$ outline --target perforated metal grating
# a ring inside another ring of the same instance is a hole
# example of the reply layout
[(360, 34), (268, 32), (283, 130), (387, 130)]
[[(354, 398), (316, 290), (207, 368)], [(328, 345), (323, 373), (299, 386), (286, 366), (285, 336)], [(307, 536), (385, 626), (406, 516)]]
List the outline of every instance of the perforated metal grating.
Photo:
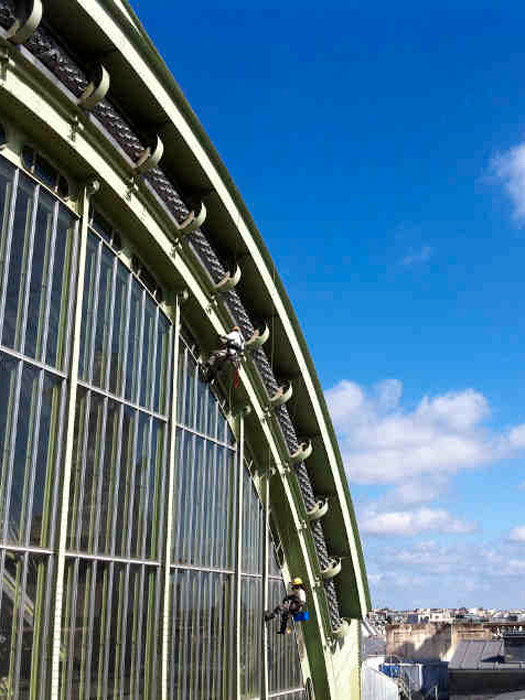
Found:
[[(68, 53), (45, 26), (40, 26), (26, 43), (26, 47), (37, 58), (78, 98), (89, 83), (88, 75)], [(147, 147), (145, 141), (138, 136), (133, 128), (108, 99), (103, 99), (91, 112), (132, 161), (137, 161)], [(144, 175), (145, 180), (156, 193), (179, 224), (191, 212), (167, 174), (160, 168), (156, 168)], [(223, 278), (227, 270), (208, 238), (201, 229), (188, 236), (191, 247), (216, 283)], [(237, 291), (233, 290), (224, 295), (224, 301), (247, 339), (253, 334), (255, 327)], [(275, 393), (279, 386), (264, 348), (259, 348), (251, 354), (269, 394)], [(296, 451), (300, 443), (287, 407), (283, 406), (276, 407), (275, 411), (290, 453)], [(316, 499), (305, 462), (294, 467), (307, 511), (315, 505)], [(330, 561), (322, 525), (319, 520), (310, 525), (321, 568), (326, 568)], [(324, 582), (332, 627), (336, 630), (342, 623), (336, 591), (332, 579)], [(15, 21), (14, 3), (7, 0), (0, 0), (0, 26), (7, 28)]]

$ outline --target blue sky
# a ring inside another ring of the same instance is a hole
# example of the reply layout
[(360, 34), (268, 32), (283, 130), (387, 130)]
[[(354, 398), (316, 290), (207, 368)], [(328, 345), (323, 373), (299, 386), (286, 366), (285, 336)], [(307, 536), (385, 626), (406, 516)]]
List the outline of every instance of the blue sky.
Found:
[(136, 0), (132, 3), (229, 169), (267, 242), (300, 318), (334, 416), (358, 514), (374, 605), (525, 607), (525, 402), (525, 315), (522, 308), (525, 295), (525, 9), (518, 3), (387, 3), (348, 3), (344, 9), (287, 5), (269, 10), (254, 2), (247, 7), (225, 8)]

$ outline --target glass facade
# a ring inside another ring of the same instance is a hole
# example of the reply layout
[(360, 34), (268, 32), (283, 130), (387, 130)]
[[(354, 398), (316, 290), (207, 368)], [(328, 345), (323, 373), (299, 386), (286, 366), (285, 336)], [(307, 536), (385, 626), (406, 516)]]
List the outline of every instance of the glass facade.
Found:
[[(178, 359), (173, 356), (176, 341), (172, 323), (148, 288), (120, 258), (121, 238), (97, 212), (90, 213), (84, 270), (78, 270), (82, 228), (77, 216), (59, 199), (59, 175), (52, 185), (38, 175), (39, 156), (33, 153), (28, 175), (0, 156), (0, 698), (45, 700), (50, 696), (54, 622), (61, 619), (58, 690), (61, 699), (160, 698), (161, 660), (167, 644), (167, 689), (169, 698), (229, 699), (235, 696), (236, 606), (240, 601), (240, 698), (261, 697), (263, 670), (264, 511), (247, 467), (241, 464), (235, 437), (216, 397), (201, 380), (190, 347), (180, 338)], [(295, 634), (272, 640), (267, 658), (271, 697), (304, 698)], [(277, 602), (285, 590), (273, 556), (268, 564), (270, 601)], [(73, 321), (77, 297), (82, 312), (78, 366), (72, 368)], [(66, 465), (68, 396), (74, 409), (71, 461)], [(178, 360), (177, 396), (171, 396), (174, 361)], [(242, 542), (241, 571), (236, 571), (238, 538)], [(175, 464), (169, 464), (170, 441), (175, 435)], [(168, 511), (168, 484), (173, 482), (172, 509)], [(67, 517), (62, 528), (62, 504), (67, 502)], [(58, 582), (60, 556), (65, 571)], [(165, 619), (165, 600), (169, 600), (169, 618)], [(239, 494), (239, 469), (244, 480)], [(238, 504), (243, 515), (237, 523)]]

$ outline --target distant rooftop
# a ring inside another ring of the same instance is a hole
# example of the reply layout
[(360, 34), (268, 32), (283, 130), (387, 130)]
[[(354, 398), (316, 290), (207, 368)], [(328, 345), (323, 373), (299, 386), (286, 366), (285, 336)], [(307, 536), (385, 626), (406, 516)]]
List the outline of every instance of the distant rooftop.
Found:
[(458, 644), (449, 665), (450, 670), (458, 669), (467, 670), (486, 670), (525, 671), (525, 663), (516, 661), (505, 661), (505, 646), (503, 638), (495, 640), (461, 640)]

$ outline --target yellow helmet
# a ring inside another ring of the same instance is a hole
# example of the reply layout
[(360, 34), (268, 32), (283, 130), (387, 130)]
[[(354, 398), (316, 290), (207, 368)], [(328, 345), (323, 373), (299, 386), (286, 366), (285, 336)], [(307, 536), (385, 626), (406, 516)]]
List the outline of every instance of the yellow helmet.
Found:
[(301, 578), (299, 577), (295, 577), (292, 581), (292, 585), (295, 586), (303, 585), (303, 582)]

